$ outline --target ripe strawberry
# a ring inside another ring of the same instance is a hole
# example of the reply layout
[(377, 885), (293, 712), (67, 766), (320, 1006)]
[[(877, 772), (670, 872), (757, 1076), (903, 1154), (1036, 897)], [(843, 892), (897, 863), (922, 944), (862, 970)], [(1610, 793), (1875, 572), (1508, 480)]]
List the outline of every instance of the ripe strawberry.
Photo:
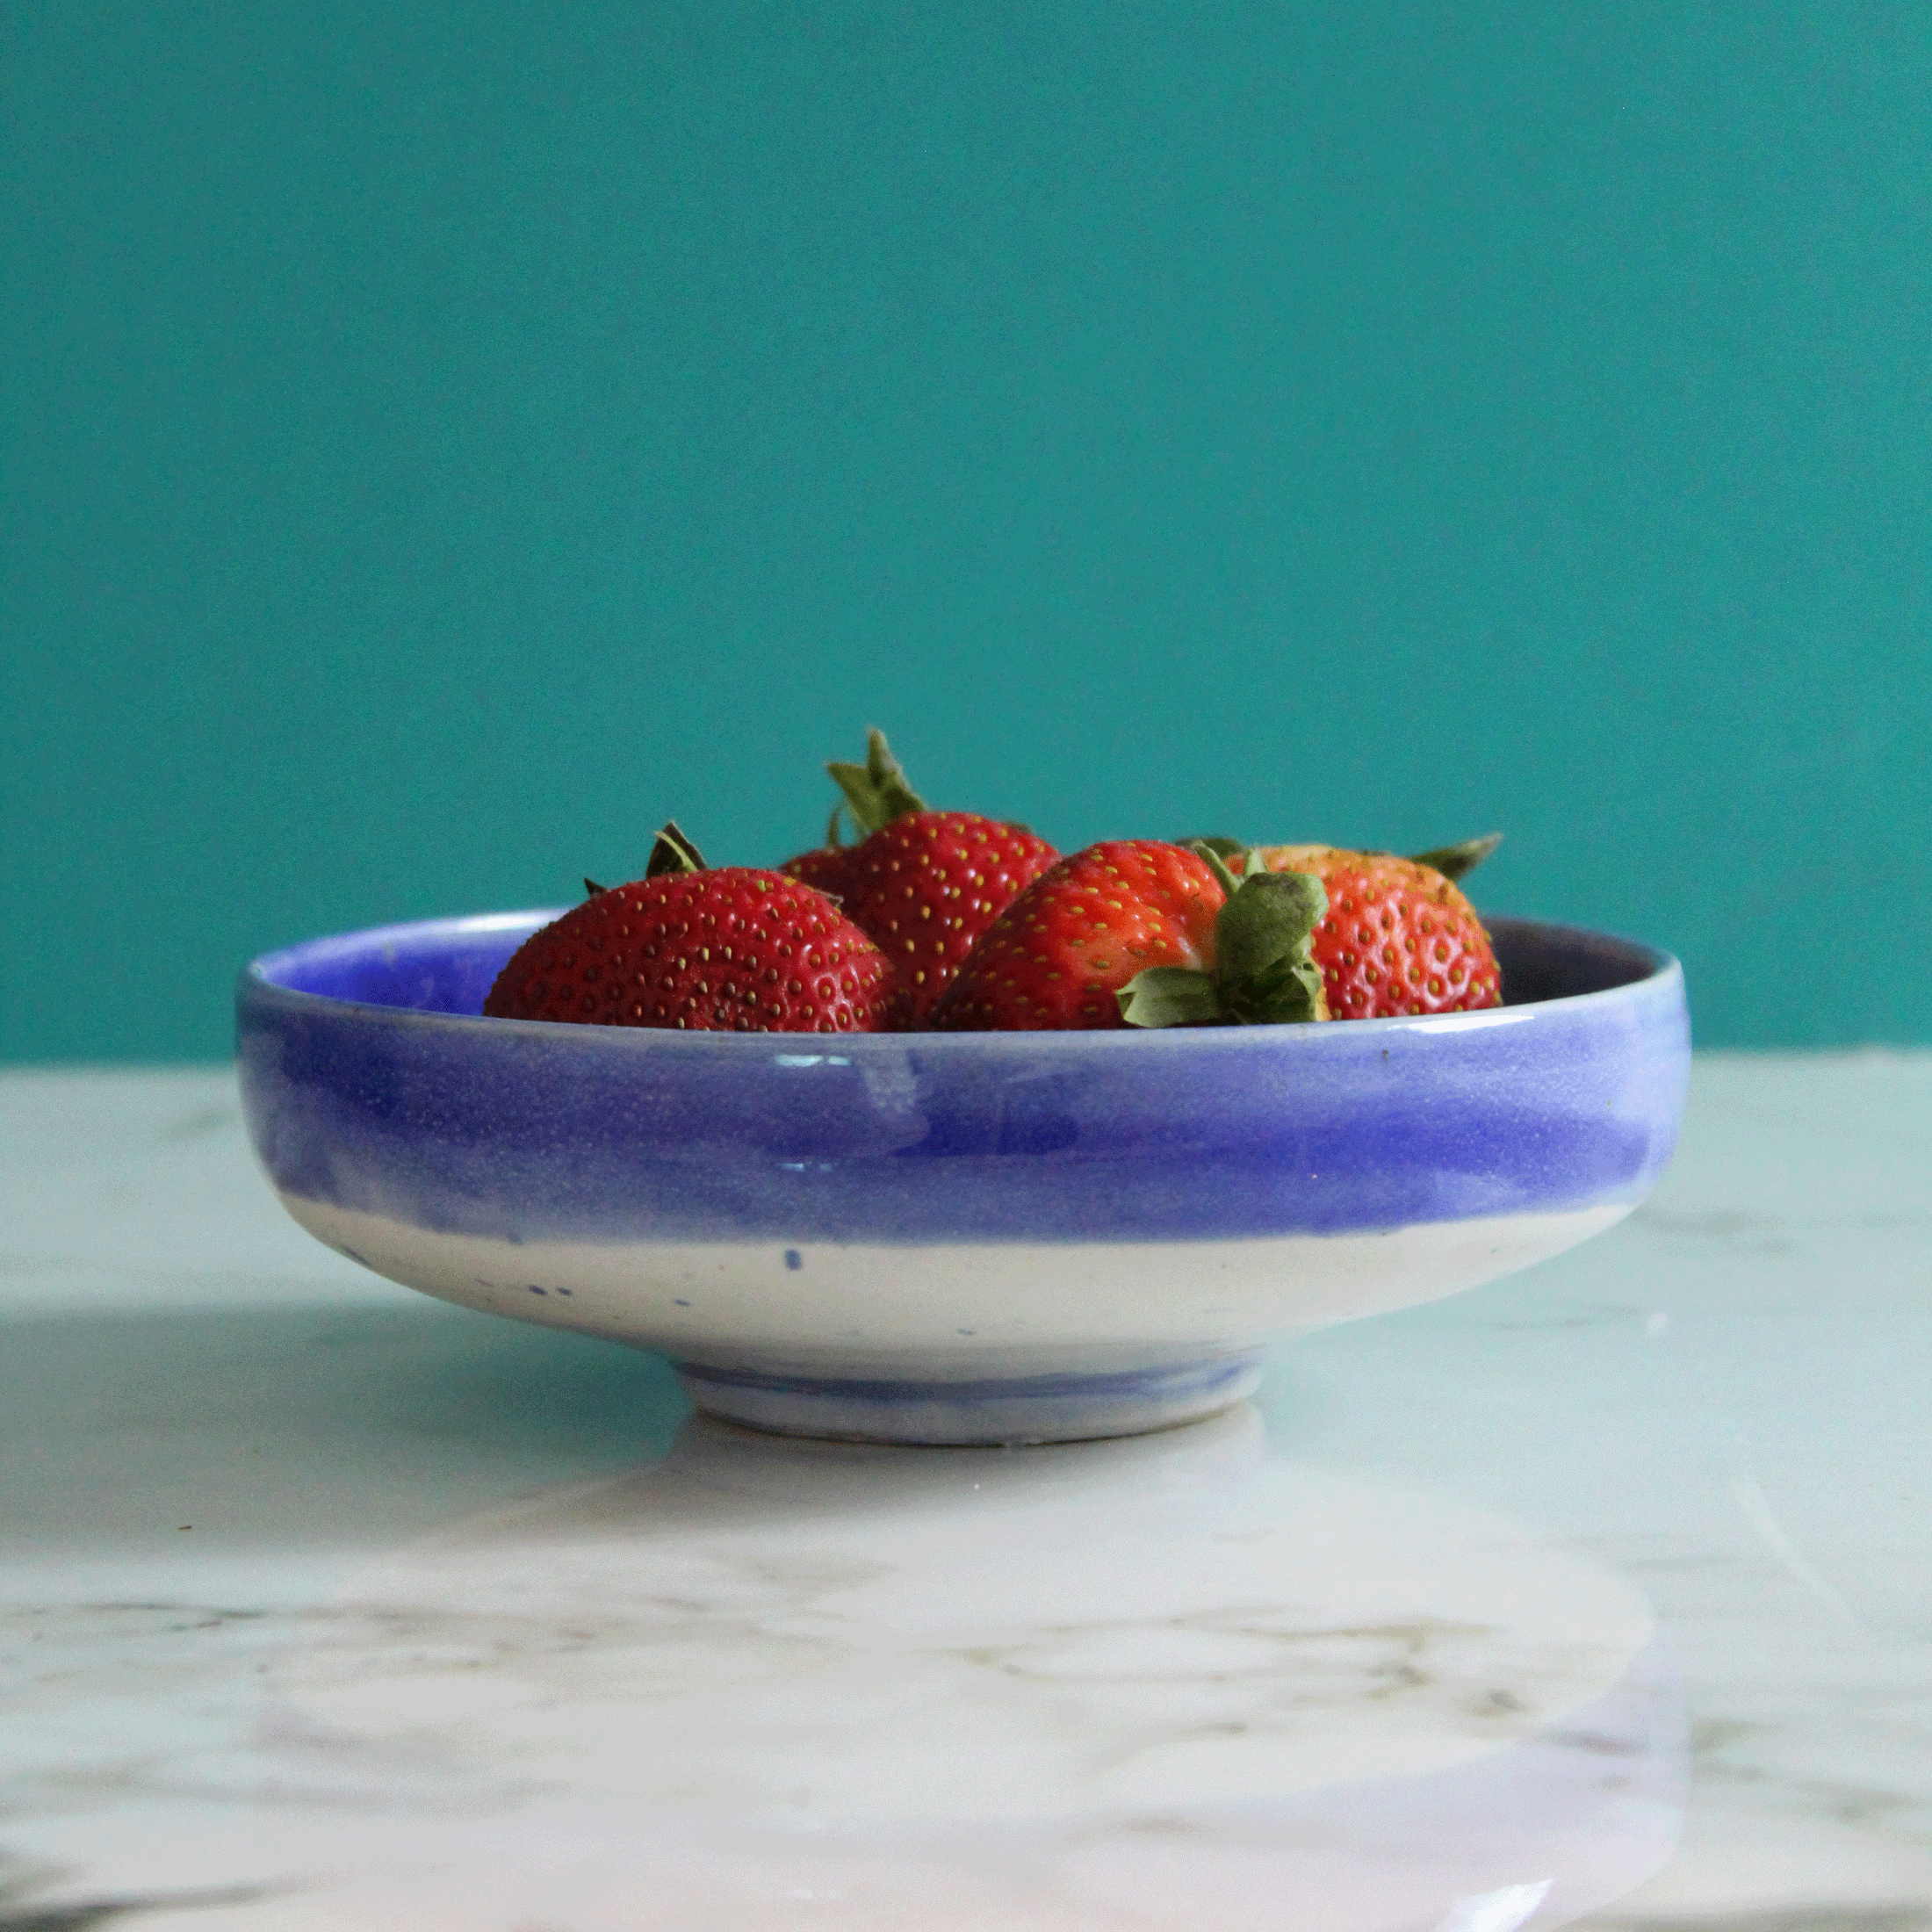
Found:
[(871, 732), (866, 766), (833, 763), (828, 767), (866, 837), (851, 848), (832, 844), (788, 861), (782, 870), (840, 898), (845, 913), (881, 948), (894, 967), (897, 991), (888, 1026), (900, 1030), (925, 1024), (970, 948), (1021, 890), (1057, 860), (1056, 849), (1026, 828), (968, 812), (931, 811), (910, 788), (882, 732)]
[(1326, 905), (1318, 885), (1292, 875), (1263, 874), (1236, 882), (1215, 854), (1147, 840), (1101, 843), (1060, 861), (1024, 890), (984, 935), (940, 1002), (932, 1023), (941, 1030), (1085, 1029), (1203, 1023), (1223, 1019), (1260, 1021), (1326, 1019), (1319, 976), (1307, 957), (1308, 935)]
[(1453, 882), (1495, 847), (1493, 837), (1411, 859), (1316, 845), (1265, 846), (1254, 854), (1271, 871), (1309, 875), (1322, 881), (1330, 907), (1314, 930), (1310, 953), (1322, 971), (1329, 1006), (1338, 1019), (1358, 1019), (1468, 1010), (1499, 1005), (1502, 977), (1489, 940), (1470, 903)]
[(595, 895), (527, 940), (503, 968), (483, 1006), (485, 1014), (498, 1017), (665, 1028), (818, 1033), (879, 1030), (891, 988), (890, 970), (880, 951), (820, 892), (775, 873), (738, 868), (708, 870), (674, 825), (660, 833), (644, 878)]

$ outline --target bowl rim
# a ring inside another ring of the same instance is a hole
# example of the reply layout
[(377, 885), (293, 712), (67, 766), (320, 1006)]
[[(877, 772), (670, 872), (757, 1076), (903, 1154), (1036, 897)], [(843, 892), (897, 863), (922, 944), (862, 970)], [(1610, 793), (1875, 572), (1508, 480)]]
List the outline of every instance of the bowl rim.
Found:
[(242, 969), (236, 985), (238, 1011), (270, 1009), (312, 1018), (333, 1017), (476, 1038), (549, 1039), (620, 1052), (738, 1053), (753, 1060), (768, 1057), (774, 1042), (811, 1042), (818, 1056), (896, 1053), (908, 1047), (949, 1054), (1222, 1050), (1269, 1038), (1296, 1041), (1299, 1050), (1341, 1050), (1340, 1043), (1395, 1032), (1441, 1034), (1525, 1025), (1541, 1015), (1578, 1014), (1675, 987), (1682, 1002), (1683, 968), (1675, 955), (1646, 942), (1592, 928), (1499, 914), (1484, 916), (1485, 926), (1615, 948), (1649, 969), (1631, 980), (1594, 991), (1461, 1012), (1383, 1017), (1335, 1024), (1020, 1031), (855, 1033), (746, 1032), (602, 1026), (436, 1012), (291, 989), (271, 976), (306, 956), (364, 952), (400, 938), (538, 929), (567, 907), (444, 916), (325, 934), (260, 954)]

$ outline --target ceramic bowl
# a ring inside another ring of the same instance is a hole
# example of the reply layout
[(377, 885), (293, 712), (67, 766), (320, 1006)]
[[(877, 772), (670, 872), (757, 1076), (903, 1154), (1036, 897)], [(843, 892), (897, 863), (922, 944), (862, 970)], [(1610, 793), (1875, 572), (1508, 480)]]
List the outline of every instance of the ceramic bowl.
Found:
[(940, 1444), (1058, 1440), (1141, 1432), (1223, 1409), (1251, 1392), (1272, 1341), (1453, 1294), (1547, 1258), (1612, 1225), (1648, 1192), (1675, 1144), (1689, 1062), (1682, 970), (1664, 954), (1594, 933), (1510, 919), (1491, 920), (1510, 1005), (1481, 1013), (1317, 1025), (1085, 1033), (840, 1035), (693, 1034), (484, 1019), (479, 1007), (501, 964), (550, 912), (436, 920), (318, 940), (255, 961), (239, 985), (239, 1059), (246, 1115), (258, 1156), (290, 1215), (325, 1244), (387, 1278), (467, 1307), (616, 1338), (668, 1356), (698, 1408), (761, 1429), (814, 1436)]

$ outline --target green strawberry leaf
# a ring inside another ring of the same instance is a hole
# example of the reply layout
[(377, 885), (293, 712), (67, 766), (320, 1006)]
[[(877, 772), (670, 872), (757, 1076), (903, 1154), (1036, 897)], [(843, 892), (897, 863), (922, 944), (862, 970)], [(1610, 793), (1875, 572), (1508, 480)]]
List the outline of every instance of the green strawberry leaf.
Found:
[(1465, 840), (1458, 844), (1412, 855), (1413, 861), (1433, 868), (1454, 883), (1471, 872), (1494, 852), (1503, 841), (1504, 834), (1496, 833)]
[(586, 876), (583, 881), (588, 898), (600, 896), (609, 889)]
[(1240, 880), (1215, 920), (1217, 977), (1229, 984), (1257, 978), (1281, 962), (1305, 958), (1310, 936), (1328, 906), (1327, 895), (1319, 879), (1307, 874), (1264, 872)]
[(1308, 951), (1314, 929), (1328, 910), (1327, 894), (1319, 879), (1308, 874), (1268, 872), (1251, 852), (1246, 872), (1216, 919), (1216, 990), (1227, 1018), (1244, 1024), (1308, 1022), (1324, 1017), (1322, 977)]
[(882, 732), (869, 730), (868, 759), (864, 767), (841, 762), (830, 762), (826, 768), (845, 796), (848, 808), (863, 834), (870, 834), (897, 818), (928, 810), (924, 800), (912, 790)]
[(1127, 1025), (1143, 1027), (1162, 1027), (1211, 1022), (1222, 1018), (1222, 1004), (1211, 974), (1198, 969), (1177, 967), (1145, 968), (1116, 992), (1122, 1019)]
[(1224, 984), (1220, 991), (1226, 1016), (1240, 1024), (1309, 1023), (1322, 1018), (1323, 978), (1319, 969), (1308, 959), (1280, 961), (1247, 980)]
[(706, 870), (705, 862), (696, 848), (674, 822), (667, 822), (656, 839), (645, 868), (645, 877), (648, 880), (667, 876)]

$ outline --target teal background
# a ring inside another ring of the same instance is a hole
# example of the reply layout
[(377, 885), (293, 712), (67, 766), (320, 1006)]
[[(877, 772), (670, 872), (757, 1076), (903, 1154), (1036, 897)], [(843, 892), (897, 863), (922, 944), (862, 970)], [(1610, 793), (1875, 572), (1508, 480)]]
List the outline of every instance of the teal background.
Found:
[(1913, 4), (62, 4), (10, 7), (0, 28), (6, 931), (0, 1053), (15, 1059), (220, 1056), (234, 966), (264, 947), (358, 923), (572, 898), (579, 876), (634, 873), (658, 821), (674, 812), (715, 861), (774, 861), (818, 838), (832, 796), (818, 767), (881, 723), (931, 798), (1026, 819), (1059, 842), (1201, 830), (1410, 848), (1501, 825), (1510, 841), (1476, 883), (1479, 904), (1634, 932), (1684, 955), (1703, 1044), (1931, 1040), (1932, 13)]

